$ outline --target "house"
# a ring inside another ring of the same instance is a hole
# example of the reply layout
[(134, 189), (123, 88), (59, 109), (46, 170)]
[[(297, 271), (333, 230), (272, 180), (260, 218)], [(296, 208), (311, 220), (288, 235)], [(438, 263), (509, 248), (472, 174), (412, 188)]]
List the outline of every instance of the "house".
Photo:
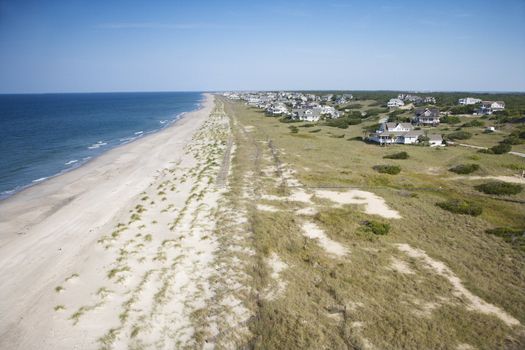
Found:
[(502, 101), (483, 101), (482, 100), (480, 109), (478, 110), (478, 114), (485, 115), (489, 115), (493, 113), (494, 112), (501, 111), (505, 109), (505, 103)]
[(423, 98), (423, 103), (428, 104), (436, 104), (436, 100), (435, 97), (429, 96), (427, 96)]
[(269, 106), (266, 110), (267, 113), (273, 115), (277, 115), (288, 114), (288, 109), (285, 105), (284, 103), (276, 103)]
[(418, 104), (434, 104), (437, 102), (436, 101), (435, 97), (431, 96), (420, 97), (420, 96), (408, 94), (399, 94), (397, 98), (403, 101), (407, 102), (411, 102), (417, 105)]
[(320, 120), (321, 116), (321, 113), (317, 110), (312, 109), (308, 108), (298, 108), (300, 109), (296, 109), (292, 110), (292, 119), (297, 120), (312, 122), (316, 122)]
[(409, 123), (383, 123), (380, 127), (376, 132), (369, 135), (368, 140), (382, 144), (414, 144), (418, 142), (418, 138), (424, 134), (422, 130), (414, 130), (412, 125)]
[(335, 108), (328, 106), (320, 106), (319, 105), (315, 106), (307, 107), (295, 109), (292, 110), (292, 119), (305, 121), (312, 122), (316, 122), (323, 118), (328, 118), (335, 119), (339, 117), (340, 113)]
[(473, 105), (481, 102), (481, 99), (474, 98), (470, 97), (466, 97), (466, 98), (459, 99), (458, 102), (461, 105)]
[(387, 106), (389, 108), (395, 108), (400, 107), (405, 105), (403, 101), (402, 100), (397, 98), (393, 98), (388, 101)]
[(441, 135), (439, 134), (430, 134), (428, 135), (427, 135), (430, 148), (431, 147), (436, 147), (445, 146), (444, 142), (443, 144), (443, 139)]
[(431, 109), (427, 108), (425, 109), (417, 109), (415, 113), (415, 117), (413, 118), (413, 122), (418, 125), (430, 126), (434, 126), (439, 125), (440, 121), (440, 113), (438, 109), (434, 108)]

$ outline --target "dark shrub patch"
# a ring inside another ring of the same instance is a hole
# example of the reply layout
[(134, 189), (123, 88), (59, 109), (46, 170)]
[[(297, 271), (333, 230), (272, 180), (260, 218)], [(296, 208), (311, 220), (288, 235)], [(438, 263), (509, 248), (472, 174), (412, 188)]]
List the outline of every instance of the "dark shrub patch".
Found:
[(461, 121), (459, 117), (455, 116), (446, 116), (444, 117), (439, 120), (443, 123), (453, 124), (457, 124)]
[(468, 139), (472, 137), (472, 134), (468, 132), (464, 131), (457, 131), (446, 135), (447, 138), (453, 140), (464, 140)]
[(525, 229), (512, 228), (508, 227), (497, 227), (499, 228), (490, 229), (486, 230), (486, 233), (500, 237), (506, 242), (511, 244), (524, 251), (525, 251)]
[(366, 229), (376, 235), (387, 235), (390, 229), (390, 225), (387, 223), (378, 222), (378, 221), (369, 220), (362, 223), (366, 227)]
[(511, 151), (512, 147), (510, 144), (505, 143), (501, 143), (497, 145), (490, 148), (493, 154), (502, 154), (507, 153)]
[(321, 129), (315, 129), (308, 132), (312, 133), (317, 133), (321, 131)]
[(409, 157), (408, 153), (403, 151), (403, 152), (396, 153), (388, 155), (386, 155), (382, 158), (387, 159), (408, 159)]
[(493, 182), (488, 182), (480, 185), (474, 186), (476, 190), (487, 194), (502, 195), (512, 195), (520, 193), (523, 189), (521, 185), (517, 184), (509, 183), (498, 181), (491, 181)]
[(480, 166), (477, 164), (459, 164), (449, 169), (449, 171), (459, 174), (469, 174), (475, 171), (479, 170)]
[(479, 120), (473, 120), (463, 124), (462, 126), (465, 127), (483, 127), (485, 125), (483, 121)]
[(293, 126), (289, 126), (290, 132), (293, 133), (298, 133), (299, 129), (295, 126), (291, 125)]
[(510, 136), (508, 136), (508, 137), (501, 141), (501, 143), (512, 145), (518, 145), (523, 143), (522, 139), (519, 138), (519, 137), (512, 135)]
[(454, 199), (443, 202), (436, 203), (437, 206), (445, 210), (449, 211), (453, 213), (468, 215), (475, 216), (479, 216), (482, 212), (482, 208), (479, 204), (469, 201), (462, 200), (458, 199)]
[(395, 175), (400, 173), (401, 169), (399, 166), (395, 165), (375, 165), (377, 166), (373, 166), (373, 169), (380, 173), (384, 173), (392, 175)]
[(328, 120), (326, 123), (327, 126), (335, 127), (339, 128), (344, 129), (348, 128), (348, 122), (347, 118), (341, 117), (342, 118), (332, 119)]

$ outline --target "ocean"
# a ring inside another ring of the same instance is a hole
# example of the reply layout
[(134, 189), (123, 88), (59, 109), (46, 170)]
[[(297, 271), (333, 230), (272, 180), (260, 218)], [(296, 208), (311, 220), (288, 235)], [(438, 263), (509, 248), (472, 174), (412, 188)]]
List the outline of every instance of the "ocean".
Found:
[(24, 188), (75, 168), (108, 150), (164, 128), (180, 118), (184, 113), (197, 109), (201, 104), (203, 97), (202, 93), (192, 92), (154, 92), (150, 93), (89, 93), (0, 95), (0, 199), (4, 199)]

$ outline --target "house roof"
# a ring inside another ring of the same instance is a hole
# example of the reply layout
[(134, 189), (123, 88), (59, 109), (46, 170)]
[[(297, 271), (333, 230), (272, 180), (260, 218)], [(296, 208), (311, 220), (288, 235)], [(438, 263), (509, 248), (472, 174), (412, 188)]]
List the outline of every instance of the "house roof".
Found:
[(416, 117), (421, 117), (419, 116), (428, 117), (439, 117), (439, 109), (435, 108), (430, 108), (432, 109), (425, 108), (427, 109), (417, 109), (415, 112)]
[(412, 125), (409, 123), (402, 123), (389, 122), (385, 123), (387, 129), (392, 129), (399, 125), (403, 128), (412, 129)]

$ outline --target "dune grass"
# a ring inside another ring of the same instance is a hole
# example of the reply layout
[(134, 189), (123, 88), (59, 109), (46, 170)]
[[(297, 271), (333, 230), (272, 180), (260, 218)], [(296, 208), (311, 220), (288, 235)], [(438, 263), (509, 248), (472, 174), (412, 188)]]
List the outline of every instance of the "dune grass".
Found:
[[(502, 308), (525, 323), (524, 275), (525, 259), (521, 253), (499, 237), (484, 232), (489, 227), (502, 226), (515, 221), (525, 222), (525, 210), (519, 202), (488, 198), (475, 190), (470, 183), (450, 178), (450, 167), (477, 159), (480, 175), (512, 175), (514, 171), (507, 166), (520, 161), (510, 155), (494, 156), (476, 153), (474, 149), (451, 147), (443, 149), (396, 145), (391, 147), (380, 147), (359, 141), (363, 134), (362, 128), (378, 121), (373, 119), (344, 130), (345, 138), (333, 138), (328, 126), (317, 126), (314, 133), (305, 133), (304, 128), (291, 135), (287, 125), (256, 110), (224, 100), (226, 112), (234, 117), (240, 128), (244, 125), (254, 126), (250, 133), (237, 133), (235, 140), (237, 151), (232, 164), (236, 181), (249, 177), (249, 186), (254, 194), (287, 194), (291, 188), (283, 188), (282, 181), (264, 176), (260, 169), (274, 165), (271, 151), (266, 145), (270, 139), (281, 161), (296, 170), (295, 177), (307, 188), (358, 188), (371, 191), (385, 199), (389, 206), (400, 212), (402, 220), (385, 220), (365, 213), (356, 206), (349, 205), (337, 208), (313, 198), (320, 212), (311, 219), (332, 239), (350, 248), (349, 256), (340, 259), (329, 256), (314, 240), (305, 239), (301, 231), (301, 219), (294, 211), (305, 206), (293, 201), (264, 201), (280, 210), (272, 213), (251, 209), (247, 213), (255, 254), (251, 259), (249, 272), (252, 287), (261, 293), (272, 283), (266, 260), (273, 251), (290, 267), (283, 274), (287, 288), (279, 298), (268, 300), (254, 297), (252, 307), (256, 317), (248, 324), (253, 337), (248, 346), (256, 348), (365, 348), (369, 345), (379, 348), (456, 348), (460, 343), (482, 348), (502, 348), (510, 339), (520, 345), (525, 343), (518, 329), (511, 329), (496, 318), (470, 310), (453, 294), (448, 281), (397, 250), (394, 243), (409, 243), (450, 267), (472, 293)], [(398, 176), (377, 173), (372, 168), (393, 150), (410, 153), (410, 158), (402, 160), (403, 170)], [(434, 204), (459, 198), (468, 197), (471, 202), (483, 208), (480, 216), (458, 215), (443, 210)], [(404, 274), (391, 269), (392, 257), (402, 261), (415, 273)], [(376, 222), (389, 228), (387, 235), (374, 234), (367, 222)], [(522, 192), (515, 197), (524, 201)]]

